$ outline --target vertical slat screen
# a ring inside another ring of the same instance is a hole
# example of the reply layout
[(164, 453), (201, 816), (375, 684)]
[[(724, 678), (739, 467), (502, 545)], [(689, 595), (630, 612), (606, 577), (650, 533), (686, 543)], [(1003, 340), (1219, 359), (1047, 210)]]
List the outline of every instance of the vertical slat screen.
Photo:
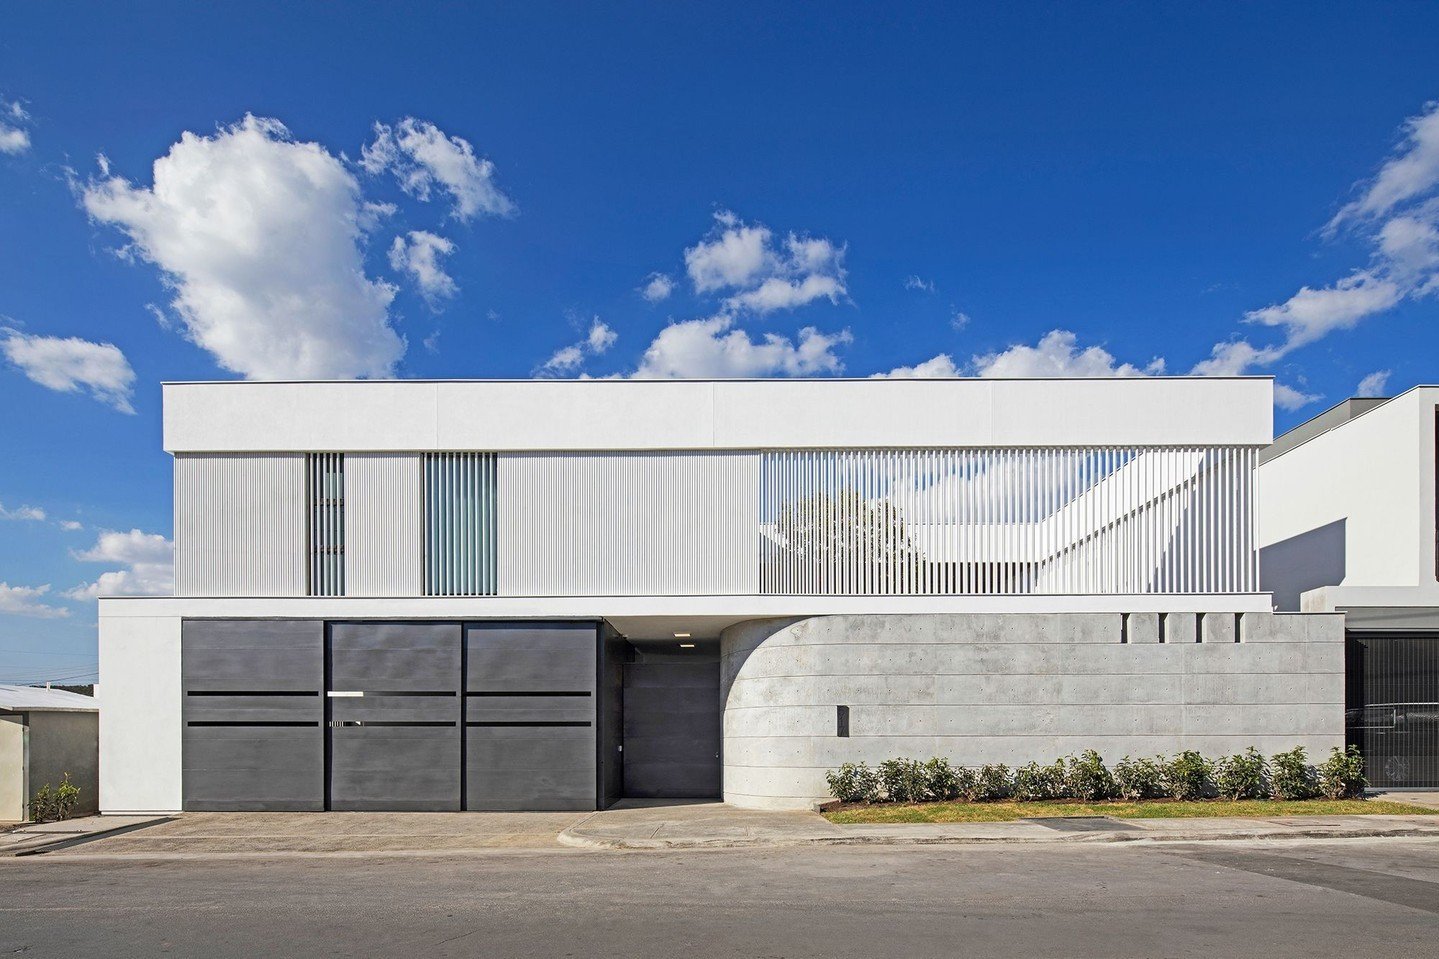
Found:
[(496, 490), (497, 474), (495, 454), (472, 452), (425, 454), (423, 463), (425, 559), (424, 574), (425, 594), (433, 596), (462, 596), (495, 595), (497, 588)]
[(1247, 593), (1257, 591), (1252, 509), (1256, 449), (1247, 447), (775, 451), (761, 455), (761, 592), (806, 595)]
[(307, 563), (306, 460), (304, 454), (181, 454), (174, 458), (175, 559), (176, 595), (204, 597), (236, 596), (255, 597), (304, 596), (307, 589)]
[(313, 596), (345, 596), (344, 577), (344, 455), (339, 453), (314, 453), (307, 455), (307, 498), (309, 505), (308, 537), (310, 562), (309, 577), (309, 594)]

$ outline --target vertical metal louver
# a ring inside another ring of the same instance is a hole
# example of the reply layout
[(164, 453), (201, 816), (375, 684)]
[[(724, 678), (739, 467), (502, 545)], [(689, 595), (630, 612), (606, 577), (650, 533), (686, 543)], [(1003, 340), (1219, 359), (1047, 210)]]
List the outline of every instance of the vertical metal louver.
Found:
[(344, 455), (337, 453), (316, 453), (307, 455), (307, 480), (309, 559), (309, 596), (344, 596), (345, 541), (344, 518)]
[(424, 578), (425, 594), (433, 596), (461, 596), (494, 595), (497, 589), (496, 488), (496, 456), (486, 453), (460, 452), (425, 454), (424, 459), (424, 489), (425, 533)]
[(1254, 449), (1233, 447), (1104, 447), (794, 451), (764, 453), (761, 480), (761, 591), (770, 595), (928, 595), (1246, 593), (1258, 589), (1253, 526)]

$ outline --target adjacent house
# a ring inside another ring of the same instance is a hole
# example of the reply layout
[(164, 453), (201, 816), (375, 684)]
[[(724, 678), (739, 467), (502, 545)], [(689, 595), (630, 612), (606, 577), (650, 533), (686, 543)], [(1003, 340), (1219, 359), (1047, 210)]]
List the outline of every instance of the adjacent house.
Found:
[(1111, 759), (1191, 748), (1214, 754), (1306, 746), (1319, 753), (1344, 742), (1344, 622), (1337, 612), (1275, 612), (1258, 565), (1256, 466), (1273, 436), (1271, 379), (1178, 377), (1097, 379), (219, 382), (164, 386), (164, 446), (174, 457), (175, 596), (100, 599), (101, 801), (104, 811), (594, 809), (624, 797), (718, 797), (747, 807), (805, 807), (826, 796), (824, 771), (846, 761), (940, 754), (962, 764), (1043, 760), (1093, 747)]
[(0, 684), (0, 822), (22, 822), (31, 818), (30, 803), (36, 791), (47, 784), (54, 787), (68, 774), (70, 782), (80, 789), (75, 814), (96, 813), (98, 806), (98, 707), (96, 698), (64, 690)]

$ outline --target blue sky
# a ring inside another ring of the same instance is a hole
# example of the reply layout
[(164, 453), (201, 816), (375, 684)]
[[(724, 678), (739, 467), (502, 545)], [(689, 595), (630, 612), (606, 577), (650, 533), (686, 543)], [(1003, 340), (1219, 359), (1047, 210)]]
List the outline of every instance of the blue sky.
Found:
[(797, 375), (1254, 372), (1278, 377), (1281, 430), (1362, 389), (1389, 393), (1435, 379), (1439, 201), (1439, 6), (1420, 4), (1042, 4), (901, 6), (686, 4), (343, 5), (245, 4), (28, 5), (8, 12), (0, 41), (0, 585), (0, 681), (94, 676), (95, 593), (165, 589), (170, 535), (170, 459), (160, 450), (159, 382), (241, 376)]

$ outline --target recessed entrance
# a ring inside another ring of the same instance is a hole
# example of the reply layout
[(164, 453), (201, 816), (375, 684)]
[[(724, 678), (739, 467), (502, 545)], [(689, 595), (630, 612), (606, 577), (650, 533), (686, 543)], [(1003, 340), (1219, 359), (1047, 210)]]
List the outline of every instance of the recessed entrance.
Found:
[(629, 659), (623, 666), (624, 794), (627, 798), (704, 799), (721, 795), (721, 713), (719, 699), (719, 650), (717, 641), (686, 641), (687, 647), (668, 642), (632, 644)]

